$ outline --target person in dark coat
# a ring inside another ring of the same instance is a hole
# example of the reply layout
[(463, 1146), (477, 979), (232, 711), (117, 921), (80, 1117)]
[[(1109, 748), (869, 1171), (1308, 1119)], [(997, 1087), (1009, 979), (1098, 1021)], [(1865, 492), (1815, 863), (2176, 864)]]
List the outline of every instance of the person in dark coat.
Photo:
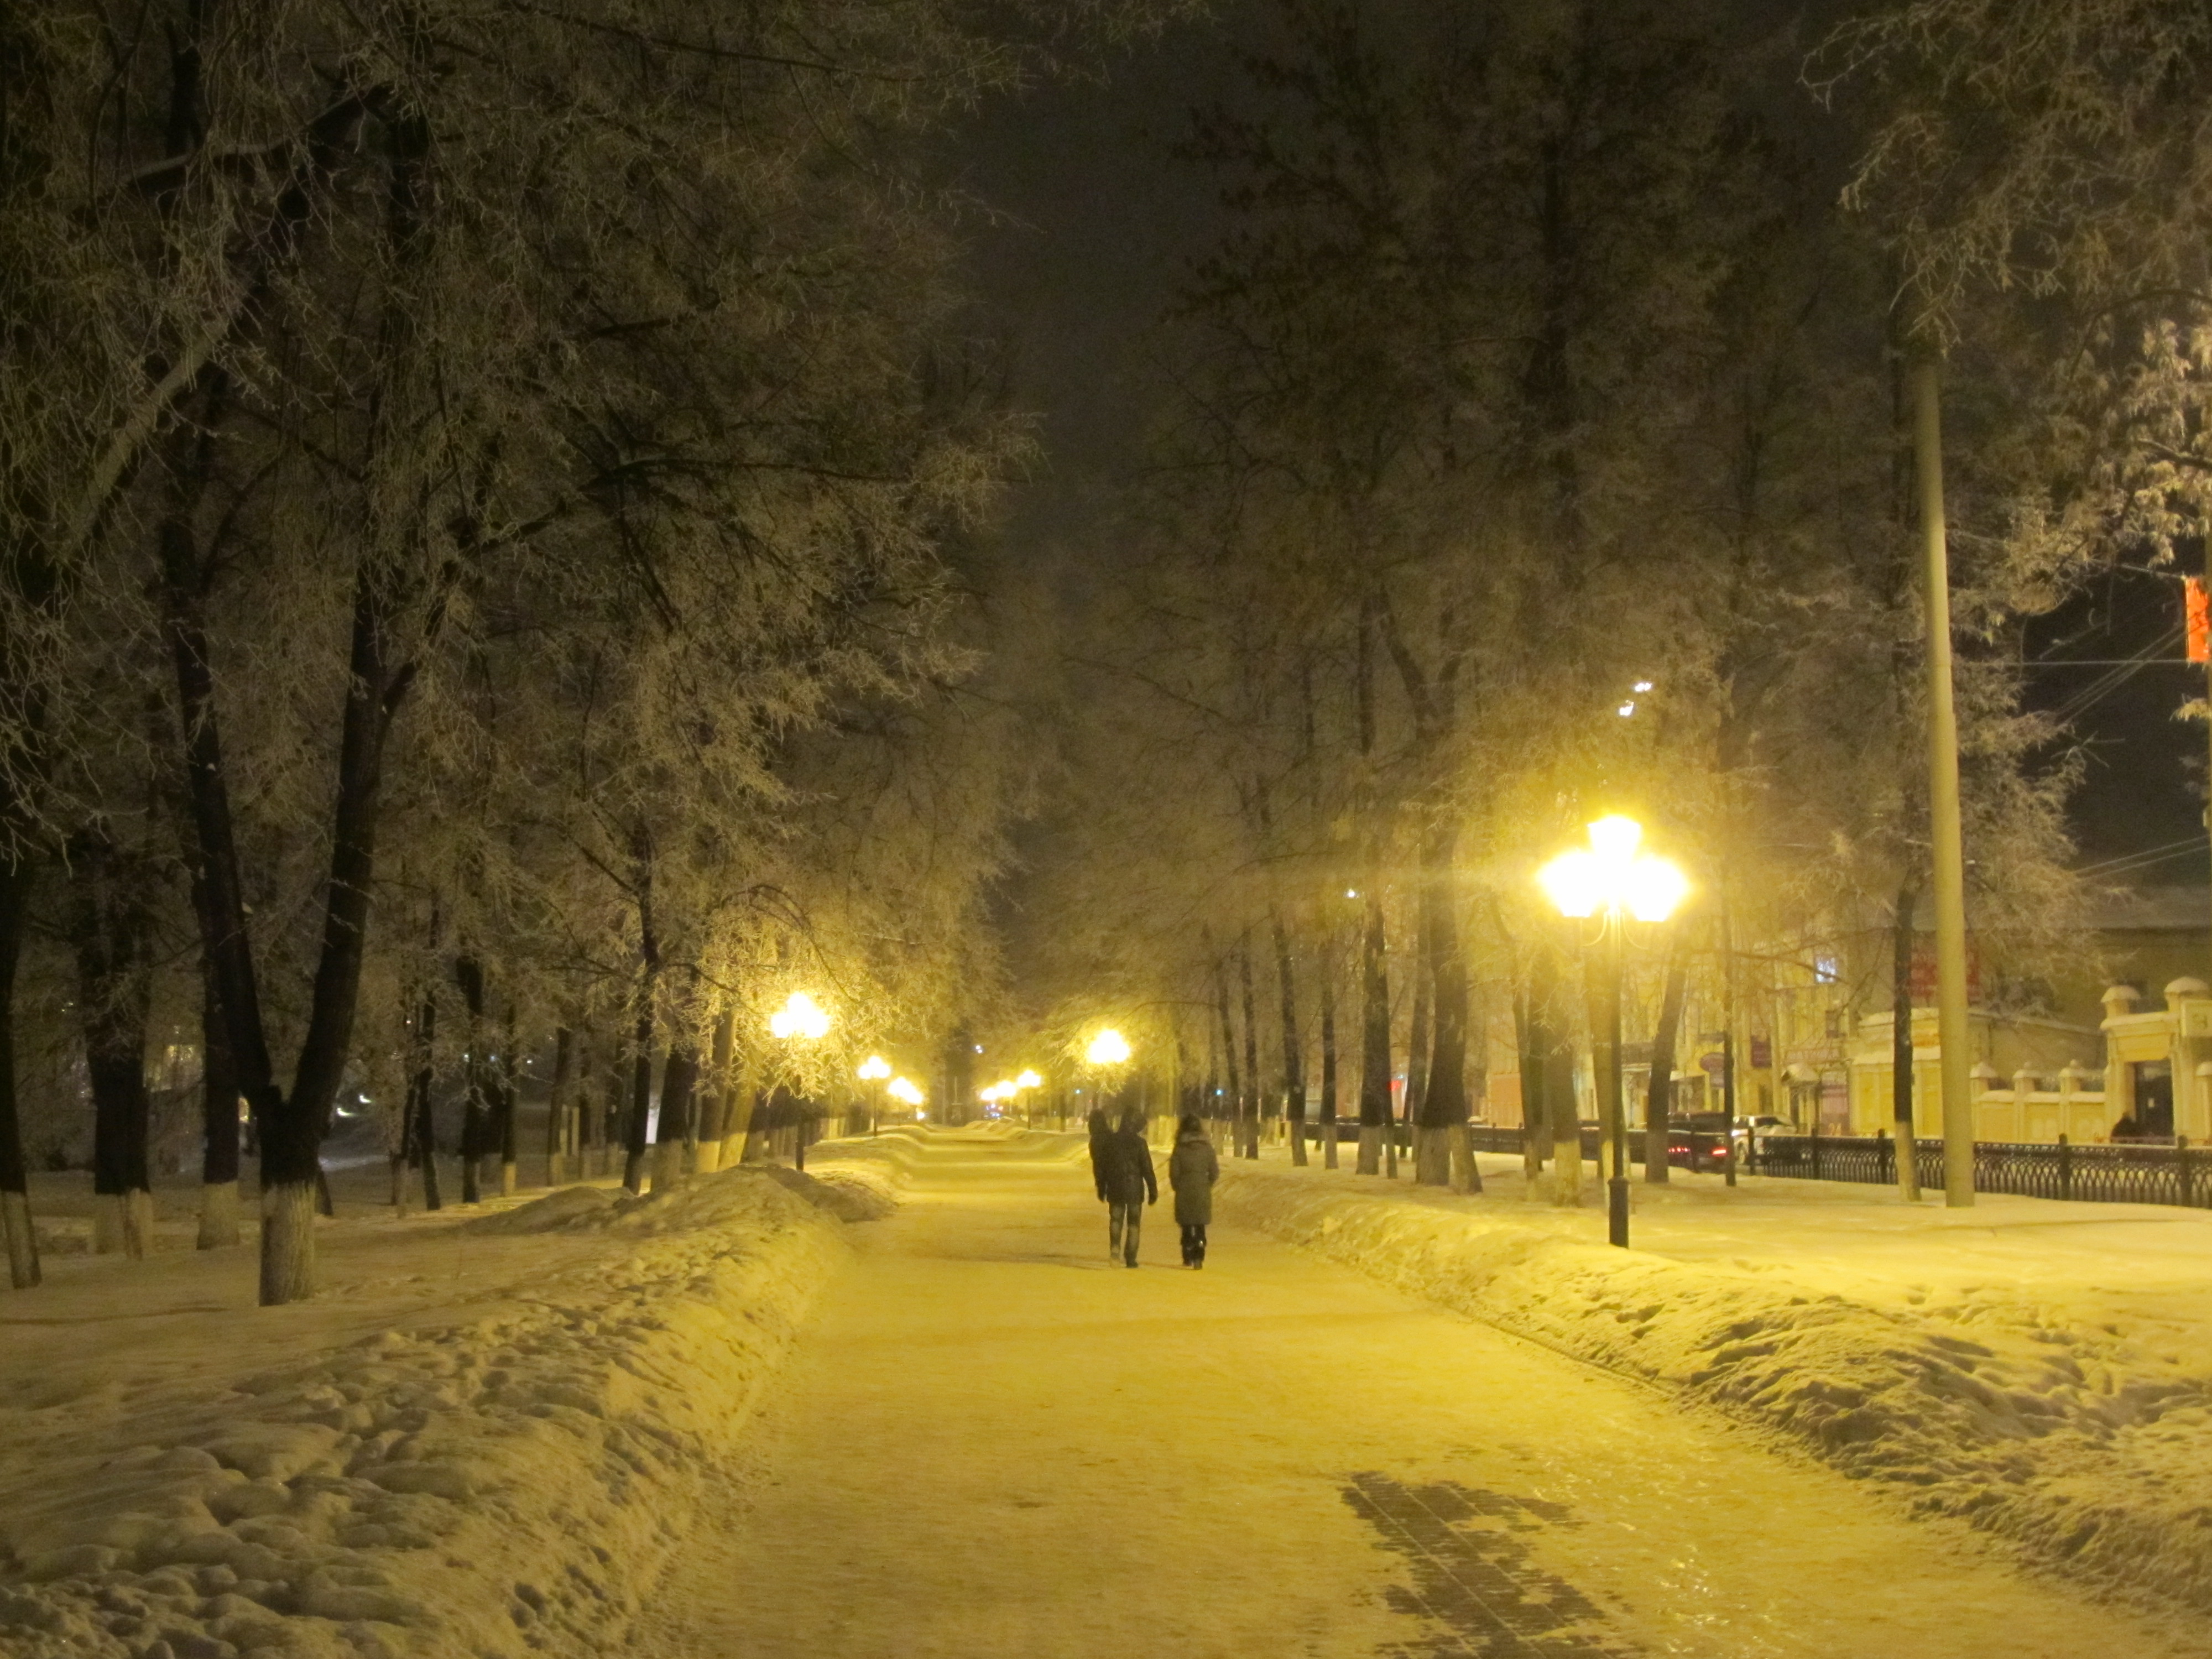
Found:
[(1108, 1163), (1107, 1146), (1112, 1133), (1111, 1123), (1103, 1107), (1094, 1106), (1088, 1115), (1089, 1152), (1096, 1194), (1101, 1202), (1107, 1201), (1106, 1173)]
[(1149, 1152), (1142, 1134), (1142, 1116), (1133, 1108), (1125, 1112), (1121, 1127), (1106, 1142), (1105, 1197), (1109, 1207), (1109, 1261), (1119, 1253), (1129, 1268), (1136, 1268), (1143, 1208), (1149, 1202), (1158, 1202), (1158, 1185)]
[(1169, 1178), (1175, 1197), (1176, 1218), (1181, 1229), (1182, 1260), (1188, 1268), (1202, 1269), (1206, 1249), (1206, 1229), (1211, 1221), (1212, 1192), (1219, 1173), (1218, 1159), (1197, 1115), (1188, 1115), (1180, 1121), (1176, 1144), (1169, 1160)]

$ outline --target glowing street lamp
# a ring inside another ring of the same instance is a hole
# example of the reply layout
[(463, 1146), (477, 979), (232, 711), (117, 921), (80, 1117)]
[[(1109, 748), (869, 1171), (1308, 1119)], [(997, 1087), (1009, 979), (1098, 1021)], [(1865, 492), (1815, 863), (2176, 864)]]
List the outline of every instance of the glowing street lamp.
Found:
[(1668, 860), (1641, 851), (1643, 828), (1632, 819), (1613, 814), (1589, 824), (1589, 848), (1561, 854), (1540, 869), (1536, 879), (1554, 907), (1568, 919), (1599, 918), (1601, 922), (1601, 959), (1607, 983), (1603, 1002), (1607, 1011), (1608, 1036), (1604, 1084), (1607, 1137), (1613, 1147), (1613, 1168), (1608, 1187), (1609, 1242), (1625, 1249), (1629, 1243), (1627, 1142), (1621, 1070), (1621, 955), (1625, 918), (1655, 923), (1667, 921), (1687, 895), (1690, 883), (1681, 871)]
[(1132, 1052), (1129, 1043), (1117, 1030), (1109, 1028), (1100, 1032), (1092, 1039), (1086, 1050), (1086, 1058), (1092, 1066), (1109, 1066), (1124, 1063), (1130, 1059)]
[(892, 1097), (914, 1109), (916, 1121), (926, 1120), (926, 1113), (922, 1109), (926, 1100), (925, 1093), (919, 1086), (903, 1076), (893, 1078), (886, 1088), (886, 1092)]
[(888, 1062), (878, 1055), (871, 1054), (856, 1070), (856, 1078), (862, 1082), (874, 1085), (872, 1109), (869, 1114), (869, 1128), (872, 1137), (878, 1133), (884, 1082), (891, 1077), (892, 1070)]
[(783, 1008), (769, 1016), (770, 1034), (780, 1040), (815, 1041), (825, 1036), (831, 1027), (831, 1016), (805, 992), (793, 992)]
[[(831, 1016), (805, 992), (793, 992), (783, 1008), (771, 1014), (769, 1024), (771, 1035), (778, 1040), (801, 1042), (816, 1042), (827, 1035), (832, 1024)], [(795, 1167), (803, 1170), (809, 1123), (804, 1115), (798, 1125), (794, 1152)]]

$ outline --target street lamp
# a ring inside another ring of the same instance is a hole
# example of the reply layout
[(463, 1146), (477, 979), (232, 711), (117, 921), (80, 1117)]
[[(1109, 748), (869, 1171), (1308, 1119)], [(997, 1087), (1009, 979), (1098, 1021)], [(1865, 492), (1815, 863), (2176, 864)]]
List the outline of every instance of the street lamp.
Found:
[(924, 1091), (909, 1079), (902, 1076), (894, 1078), (887, 1085), (886, 1091), (890, 1097), (914, 1109), (916, 1121), (926, 1120), (926, 1112), (922, 1109), (926, 1098)]
[(870, 1132), (872, 1136), (877, 1133), (884, 1082), (891, 1077), (892, 1070), (888, 1062), (878, 1055), (871, 1055), (856, 1069), (856, 1078), (865, 1083), (872, 1083), (876, 1085), (870, 1115)]
[(1098, 1032), (1091, 1041), (1085, 1052), (1085, 1057), (1091, 1066), (1105, 1076), (1101, 1089), (1101, 1097), (1110, 1097), (1117, 1069), (1131, 1060), (1132, 1046), (1118, 1030), (1109, 1028)]
[(1589, 848), (1561, 854), (1539, 870), (1537, 880), (1559, 914), (1571, 919), (1601, 919), (1601, 959), (1606, 983), (1604, 997), (1608, 1027), (1604, 1086), (1607, 1136), (1613, 1146), (1613, 1169), (1608, 1188), (1609, 1241), (1614, 1246), (1627, 1248), (1629, 1237), (1626, 1126), (1621, 1072), (1621, 958), (1625, 917), (1653, 923), (1667, 921), (1689, 891), (1689, 882), (1679, 868), (1667, 860), (1640, 851), (1643, 828), (1632, 819), (1613, 814), (1588, 824)]
[[(828, 1034), (831, 1025), (831, 1016), (805, 992), (793, 992), (783, 1008), (771, 1014), (769, 1024), (771, 1035), (780, 1040), (795, 1042), (816, 1042)], [(794, 1151), (795, 1166), (803, 1170), (808, 1123), (803, 1114), (797, 1127)]]

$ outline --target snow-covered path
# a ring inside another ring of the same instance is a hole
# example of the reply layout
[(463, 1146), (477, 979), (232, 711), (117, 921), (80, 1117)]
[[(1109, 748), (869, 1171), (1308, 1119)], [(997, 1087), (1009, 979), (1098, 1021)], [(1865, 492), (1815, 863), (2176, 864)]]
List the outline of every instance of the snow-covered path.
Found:
[(1335, 1265), (1251, 1233), (1219, 1228), (1204, 1273), (1182, 1272), (1164, 1204), (1147, 1219), (1144, 1272), (1111, 1265), (1079, 1150), (934, 1138), (898, 1216), (863, 1228), (860, 1263), (830, 1291), (727, 1485), (726, 1511), (689, 1546), (638, 1648), (665, 1659), (1052, 1659), (1055, 1656), (1499, 1656), (1504, 1659), (1650, 1654), (1938, 1659), (2130, 1659), (2205, 1650), (2009, 1570), (1998, 1549), (1946, 1522), (1911, 1522), (1859, 1485), (1649, 1390), (1398, 1296)]

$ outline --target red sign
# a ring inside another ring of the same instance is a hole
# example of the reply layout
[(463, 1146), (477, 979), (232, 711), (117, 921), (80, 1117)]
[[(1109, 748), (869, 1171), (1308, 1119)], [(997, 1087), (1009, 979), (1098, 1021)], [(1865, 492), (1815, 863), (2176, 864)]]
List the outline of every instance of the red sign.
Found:
[(2205, 663), (2212, 659), (2212, 604), (2209, 604), (2207, 592), (2203, 578), (2191, 577), (2185, 580), (2185, 617), (2188, 660), (2193, 663)]
[[(1933, 945), (1916, 945), (1911, 965), (1910, 981), (1911, 999), (1916, 1005), (1934, 1005), (1937, 995), (1937, 969)], [(1971, 939), (1968, 944), (1966, 966), (1968, 999), (1970, 1002), (1978, 997), (1980, 991), (1978, 952)]]

